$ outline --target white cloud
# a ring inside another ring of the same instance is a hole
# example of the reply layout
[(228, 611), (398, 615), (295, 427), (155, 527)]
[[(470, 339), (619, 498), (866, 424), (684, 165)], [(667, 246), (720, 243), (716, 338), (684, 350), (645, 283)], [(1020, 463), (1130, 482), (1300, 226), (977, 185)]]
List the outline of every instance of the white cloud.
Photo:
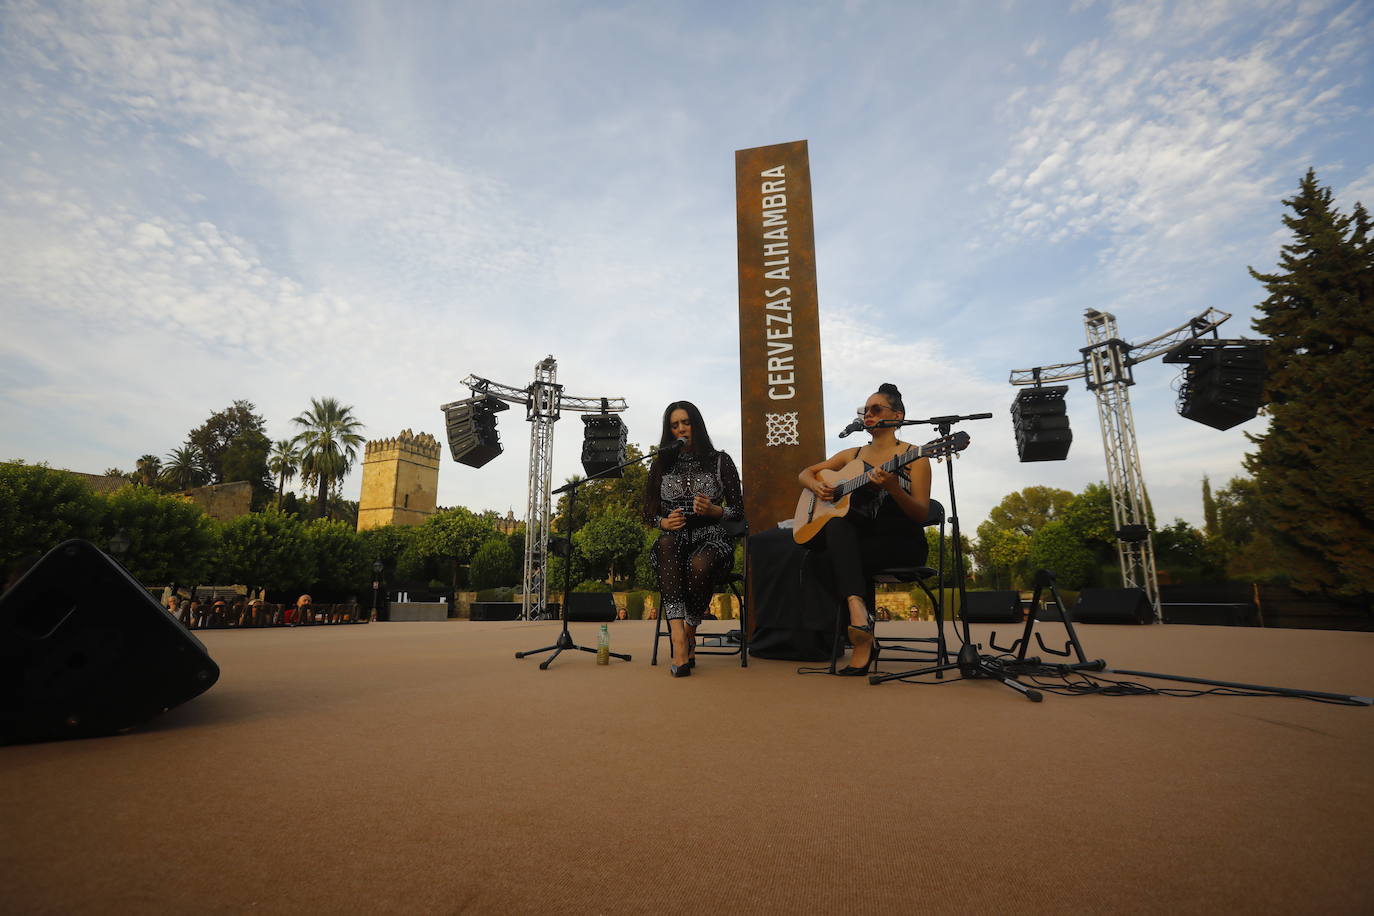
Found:
[[(168, 448), (210, 412), (241, 396), (259, 403), (276, 438), (313, 395), (339, 396), (380, 437), (408, 428), (441, 433), (437, 404), (465, 395), (458, 382), (468, 372), (523, 386), (535, 361), (552, 351), (570, 393), (627, 396), (632, 440), (655, 440), (663, 404), (686, 396), (701, 405), (719, 444), (738, 450), (738, 386), (731, 148), (811, 138), (830, 429), (881, 380), (897, 382), (923, 414), (993, 411), (996, 418), (968, 425), (976, 445), (960, 463), (963, 520), (970, 529), (1002, 494), (1041, 481), (1074, 489), (1103, 476), (1092, 408), (1080, 391), (1075, 449), (1066, 463), (1018, 465), (1011, 439), (1006, 368), (1072, 357), (1081, 339), (1072, 315), (1087, 305), (1117, 309), (1131, 339), (1185, 314), (1219, 264), (1262, 266), (1277, 250), (1277, 196), (1289, 193), (1321, 137), (1360, 129), (1348, 113), (1360, 91), (1359, 6), (1197, 3), (1119, 11), (1103, 3), (1054, 20), (1021, 3), (987, 24), (972, 7), (925, 8), (892, 2), (833, 8), (733, 7), (707, 22), (674, 7), (476, 4), (450, 9), (377, 3), (248, 5), (215, 0), (52, 4), (14, 0), (0, 17), (0, 173), (1, 307), (10, 326), (0, 427), (17, 458), (61, 455), (94, 470)], [(528, 440), (518, 410), (501, 415), (507, 454), (479, 471), (444, 462), (440, 502), (523, 511)], [(1356, 188), (1370, 186), (1367, 158), (1352, 145), (1342, 155), (1320, 150)], [(576, 471), (579, 422), (558, 429), (555, 476)], [(1142, 442), (1163, 427), (1142, 391)]]
[[(1216, 256), (1210, 240), (1220, 226), (1244, 221), (1277, 197), (1288, 183), (1278, 184), (1271, 168), (1276, 152), (1293, 145), (1319, 125), (1334, 122), (1351, 113), (1347, 100), (1354, 84), (1333, 75), (1368, 57), (1368, 46), (1336, 40), (1328, 31), (1331, 19), (1353, 14), (1323, 8), (1291, 12), (1304, 23), (1295, 34), (1284, 34), (1292, 19), (1278, 14), (1253, 37), (1227, 41), (1225, 46), (1201, 43), (1200, 36), (1252, 25), (1248, 11), (1234, 6), (1149, 3), (1116, 5), (1110, 17), (1117, 27), (1115, 35), (1086, 41), (1063, 56), (1058, 83), (1039, 90), (1011, 144), (1008, 158), (993, 173), (989, 183), (1003, 192), (1006, 208), (999, 218), (1014, 234), (1056, 242), (1085, 237), (1101, 242), (1103, 266), (1124, 277), (1159, 272), (1163, 264)], [(1014, 110), (1025, 110), (1024, 96)]]

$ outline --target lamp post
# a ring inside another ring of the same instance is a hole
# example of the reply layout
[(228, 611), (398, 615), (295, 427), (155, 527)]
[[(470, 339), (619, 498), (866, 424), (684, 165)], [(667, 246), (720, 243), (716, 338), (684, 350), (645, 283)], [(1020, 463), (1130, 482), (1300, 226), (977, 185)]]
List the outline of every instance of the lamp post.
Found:
[(124, 530), (120, 529), (110, 537), (107, 543), (109, 552), (113, 555), (116, 560), (123, 564), (123, 559), (128, 550), (131, 545), (130, 539)]
[(379, 560), (373, 562), (372, 568), (374, 573), (374, 578), (372, 583), (373, 591), (373, 599), (371, 615), (371, 622), (375, 622), (377, 615), (378, 591), (380, 583), (380, 576), (384, 567), (383, 563)]

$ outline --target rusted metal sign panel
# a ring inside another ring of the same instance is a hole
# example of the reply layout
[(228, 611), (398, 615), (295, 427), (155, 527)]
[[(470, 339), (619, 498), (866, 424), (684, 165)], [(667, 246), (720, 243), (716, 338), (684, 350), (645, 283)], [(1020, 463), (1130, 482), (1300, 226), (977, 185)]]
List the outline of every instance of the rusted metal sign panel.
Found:
[(752, 531), (762, 531), (792, 517), (800, 490), (798, 471), (824, 458), (823, 403), (811, 188), (807, 142), (803, 141), (736, 151), (742, 453), (742, 472), (746, 514)]

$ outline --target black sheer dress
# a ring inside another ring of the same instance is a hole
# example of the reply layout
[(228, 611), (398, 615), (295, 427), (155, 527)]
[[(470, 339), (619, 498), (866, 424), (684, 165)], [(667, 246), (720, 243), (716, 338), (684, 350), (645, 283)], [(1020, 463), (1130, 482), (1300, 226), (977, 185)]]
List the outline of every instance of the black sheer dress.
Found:
[[(657, 528), (661, 520), (680, 508), (687, 513), (687, 526), (675, 531), (662, 531), (652, 550), (651, 562), (659, 577), (664, 617), (668, 619), (683, 619), (689, 628), (699, 625), (717, 585), (729, 572), (733, 564), (733, 543), (724, 523), (742, 518), (742, 499), (739, 475), (733, 460), (722, 450), (700, 456), (692, 451), (682, 451), (662, 470), (658, 506), (644, 506), (645, 522)], [(718, 519), (692, 515), (693, 498), (698, 492), (724, 508), (725, 514)]]
[[(927, 557), (928, 547), (921, 524), (908, 517), (886, 491), (874, 485), (867, 485), (853, 492), (848, 514), (828, 521), (819, 535), (806, 544), (828, 559), (833, 572), (836, 597), (842, 601), (852, 595), (863, 596), (867, 593), (869, 577), (874, 570), (892, 566), (923, 565)], [(904, 467), (897, 472), (903, 488), (909, 493), (911, 486), (908, 469)], [(871, 470), (873, 466), (864, 461), (865, 470)]]

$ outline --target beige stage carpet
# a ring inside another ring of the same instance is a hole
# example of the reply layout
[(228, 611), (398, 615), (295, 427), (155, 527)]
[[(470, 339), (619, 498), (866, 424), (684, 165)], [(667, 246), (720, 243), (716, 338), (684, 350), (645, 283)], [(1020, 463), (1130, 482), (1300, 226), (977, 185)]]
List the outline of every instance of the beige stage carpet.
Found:
[[(613, 646), (635, 658), (600, 668), (591, 654), (566, 652), (546, 671), (512, 653), (552, 643), (557, 624), (457, 621), (203, 633), (223, 677), (207, 694), (126, 736), (0, 748), (0, 905), (8, 913), (1144, 913), (1374, 913), (1374, 711), (1283, 698), (1047, 697), (1038, 705), (990, 680), (923, 686), (795, 674), (796, 662), (702, 658), (693, 677), (675, 680), (648, 664), (652, 622), (612, 624)], [(1086, 651), (1112, 666), (1374, 696), (1374, 633), (1167, 626), (1080, 628)], [(885, 624), (889, 636), (933, 632), (933, 623)], [(594, 646), (596, 625), (578, 624), (573, 637)]]

